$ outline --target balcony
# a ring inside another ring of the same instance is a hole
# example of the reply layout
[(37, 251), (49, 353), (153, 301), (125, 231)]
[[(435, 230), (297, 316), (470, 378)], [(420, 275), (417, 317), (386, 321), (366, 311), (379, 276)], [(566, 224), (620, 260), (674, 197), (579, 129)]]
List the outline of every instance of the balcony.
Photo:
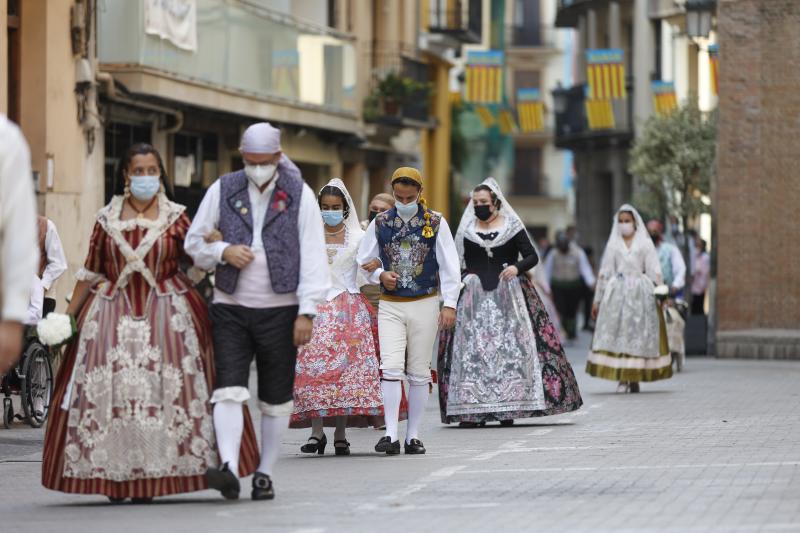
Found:
[(520, 48), (556, 48), (556, 30), (551, 27), (545, 26), (523, 26), (514, 25), (505, 27), (505, 44), (507, 49)]
[(582, 84), (568, 88), (561, 88), (552, 91), (555, 104), (555, 143), (557, 147), (568, 149), (580, 149), (591, 143), (596, 146), (598, 145), (629, 142), (633, 135), (633, 107), (632, 78), (627, 79), (627, 99), (613, 101), (614, 127), (607, 129), (590, 129), (585, 104), (585, 98), (586, 86)]
[(606, 4), (606, 0), (558, 0), (555, 26), (562, 28), (576, 28), (578, 23), (578, 16), (589, 4), (602, 5)]
[(404, 54), (401, 50), (390, 51), (376, 52), (371, 57), (377, 64), (370, 82), (370, 92), (364, 105), (363, 116), (365, 121), (391, 127), (429, 128), (434, 124), (430, 115), (430, 97), (433, 87), (429, 75), (428, 65)]
[(462, 43), (469, 44), (476, 44), (481, 42), (482, 30), (482, 0), (428, 0), (428, 32), (442, 34), (453, 38)]
[(348, 119), (338, 121), (335, 129), (353, 129), (356, 116), (355, 88), (357, 77), (353, 38), (243, 1), (197, 0), (197, 51), (182, 50), (166, 40), (145, 33), (143, 2), (124, 0), (107, 0), (98, 4), (98, 55), (102, 70), (110, 72), (133, 92), (205, 106), (249, 116), (270, 116), (279, 121), (285, 117), (287, 122), (319, 122), (320, 117), (335, 115)]

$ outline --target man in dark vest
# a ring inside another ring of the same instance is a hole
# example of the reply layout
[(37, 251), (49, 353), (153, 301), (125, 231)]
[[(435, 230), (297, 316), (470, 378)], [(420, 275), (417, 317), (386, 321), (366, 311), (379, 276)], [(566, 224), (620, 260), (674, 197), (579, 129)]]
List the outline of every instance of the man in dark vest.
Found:
[(391, 455), (399, 454), (398, 423), (403, 379), (409, 382), (408, 407), (408, 422), (404, 448), (406, 454), (424, 454), (426, 450), (418, 435), (431, 383), (430, 365), (438, 327), (449, 328), (454, 326), (460, 287), (460, 259), (449, 227), (442, 215), (427, 208), (421, 196), (423, 181), (418, 169), (403, 167), (395, 171), (391, 181), (395, 205), (387, 211), (378, 214), (367, 229), (358, 253), (359, 264), (363, 266), (378, 257), (382, 266), (367, 276), (370, 282), (381, 285), (380, 307), (378, 313), (382, 390), (384, 398), (386, 432), (374, 450)]
[[(282, 438), (293, 410), (293, 387), (297, 347), (309, 342), (316, 306), (324, 301), (330, 283), (322, 221), (315, 195), (303, 180), (299, 170), (280, 150), (280, 131), (265, 122), (249, 126), (242, 137), (240, 149), (245, 169), (222, 176), (208, 189), (186, 238), (185, 248), (197, 267), (209, 270), (216, 269), (213, 303), (210, 310), (215, 354), (216, 382), (211, 401), (214, 405), (213, 417), (221, 466), (208, 471), (209, 485), (230, 500), (239, 496), (238, 463), (243, 425), (242, 403), (249, 399), (248, 382), (251, 361), (255, 358), (258, 375), (258, 396), (261, 413), (261, 462), (253, 478), (252, 500), (274, 499), (272, 477)], [(221, 240), (205, 238), (217, 232), (221, 235)]]

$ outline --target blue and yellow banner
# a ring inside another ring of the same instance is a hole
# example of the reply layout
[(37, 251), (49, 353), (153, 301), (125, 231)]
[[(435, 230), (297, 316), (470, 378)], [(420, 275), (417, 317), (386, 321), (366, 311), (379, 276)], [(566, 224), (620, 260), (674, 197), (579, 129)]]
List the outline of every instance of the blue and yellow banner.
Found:
[(656, 113), (663, 116), (668, 114), (677, 108), (678, 103), (674, 83), (665, 81), (653, 81), (651, 87), (652, 87), (654, 108)]
[(503, 99), (502, 87), (503, 79), (504, 53), (500, 51), (470, 51), (467, 56), (466, 75), (466, 90), (465, 101), (472, 103), (501, 103)]
[(541, 99), (540, 89), (534, 88), (520, 88), (517, 93), (517, 111), (520, 130), (525, 133), (538, 132), (545, 130), (544, 113), (544, 105)]
[(487, 128), (494, 126), (496, 124), (496, 120), (492, 110), (485, 106), (476, 106), (475, 111), (484, 127)]
[(620, 49), (591, 49), (586, 51), (587, 57), (587, 76), (589, 91), (587, 97), (591, 100), (622, 99), (627, 97), (625, 78), (624, 51)]
[(498, 124), (501, 134), (508, 135), (514, 133), (517, 129), (517, 125), (512, 112), (508, 109), (504, 109), (499, 112), (498, 120)]
[(718, 75), (719, 61), (719, 44), (709, 45), (708, 50), (710, 66), (710, 77), (712, 94), (718, 95), (718, 87), (719, 79)]
[(585, 104), (589, 127), (592, 130), (615, 129), (615, 120), (612, 102), (610, 99), (604, 99), (602, 100), (586, 100)]

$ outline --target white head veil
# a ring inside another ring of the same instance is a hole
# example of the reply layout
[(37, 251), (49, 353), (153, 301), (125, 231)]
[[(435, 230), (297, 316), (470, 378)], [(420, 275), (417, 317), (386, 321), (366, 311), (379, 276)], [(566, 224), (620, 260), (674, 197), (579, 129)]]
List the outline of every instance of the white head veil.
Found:
[[(474, 192), (470, 195), (470, 200), (464, 211), (456, 233), (455, 241), (459, 254), (462, 268), (465, 268), (464, 255), (464, 242), (465, 238), (484, 248), (491, 258), (491, 248), (501, 246), (510, 240), (521, 230), (527, 231), (521, 219), (511, 206), (504, 196), (499, 186), (494, 178), (489, 177), (480, 184), (488, 187), (502, 203), (499, 212), (505, 219), (505, 223), (494, 240), (487, 241), (478, 236), (475, 229), (477, 220), (472, 199)], [(528, 234), (529, 239), (536, 249), (535, 245)]]
[(346, 203), (349, 209), (348, 217), (343, 220), (348, 235), (348, 239), (351, 246), (355, 241), (356, 247), (365, 233), (362, 230), (354, 203), (343, 181), (338, 178), (333, 178), (318, 192), (321, 193), (324, 188), (329, 186), (337, 189), (342, 192)]
[(620, 212), (629, 212), (633, 215), (635, 224), (635, 233), (630, 250), (640, 247), (656, 249), (655, 248), (641, 216), (635, 208), (629, 204), (623, 204), (617, 211), (614, 216), (612, 228), (606, 248), (606, 250), (615, 249), (625, 252), (628, 250), (623, 238), (619, 231), (619, 224), (618, 220)]

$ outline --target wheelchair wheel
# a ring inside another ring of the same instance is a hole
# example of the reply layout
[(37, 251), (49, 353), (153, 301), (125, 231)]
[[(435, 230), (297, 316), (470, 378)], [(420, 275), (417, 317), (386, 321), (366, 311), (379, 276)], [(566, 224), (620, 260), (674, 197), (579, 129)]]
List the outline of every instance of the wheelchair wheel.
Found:
[(26, 420), (31, 427), (38, 428), (46, 421), (50, 406), (53, 384), (52, 368), (48, 352), (45, 347), (38, 342), (33, 342), (26, 351), (22, 372), (21, 387), (21, 400)]

